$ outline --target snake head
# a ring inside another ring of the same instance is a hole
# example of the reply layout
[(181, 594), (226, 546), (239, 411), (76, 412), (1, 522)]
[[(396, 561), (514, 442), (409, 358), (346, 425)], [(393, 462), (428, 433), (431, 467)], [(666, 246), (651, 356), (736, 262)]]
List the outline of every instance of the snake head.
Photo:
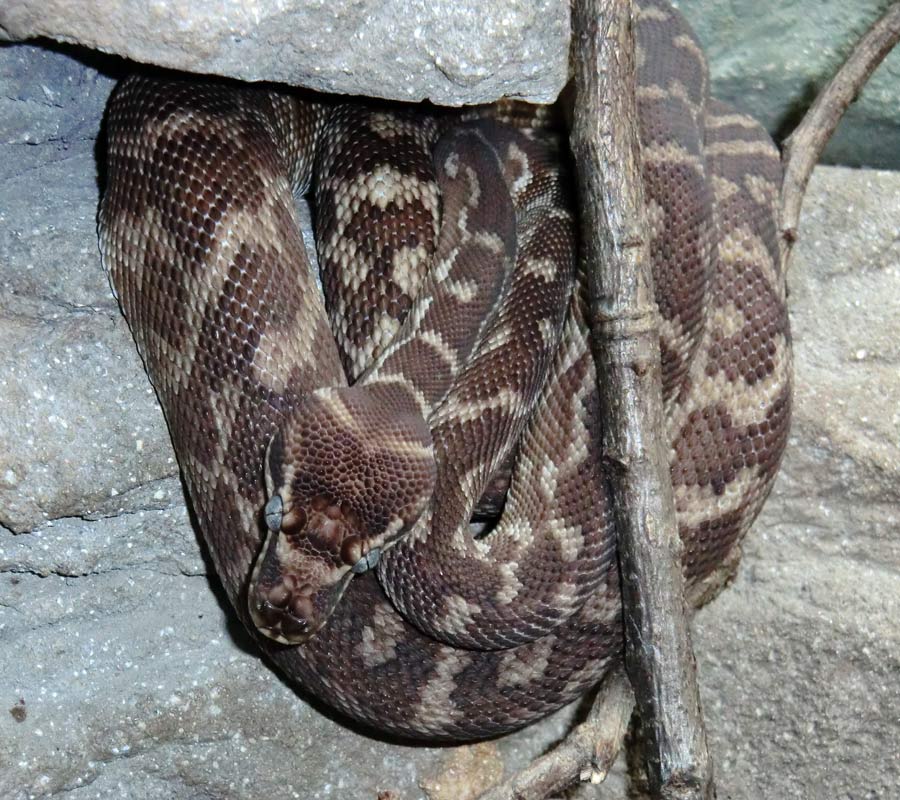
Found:
[(266, 483), (269, 497), (264, 514), (268, 536), (255, 565), (248, 592), (249, 610), (255, 625), (264, 634), (287, 645), (306, 642), (329, 618), (353, 575), (367, 571), (376, 565), (382, 551), (413, 526), (432, 495), (436, 472), (430, 431), (418, 410), (400, 403), (369, 387), (325, 388), (304, 396), (292, 412), (288, 414), (270, 442), (266, 457)]

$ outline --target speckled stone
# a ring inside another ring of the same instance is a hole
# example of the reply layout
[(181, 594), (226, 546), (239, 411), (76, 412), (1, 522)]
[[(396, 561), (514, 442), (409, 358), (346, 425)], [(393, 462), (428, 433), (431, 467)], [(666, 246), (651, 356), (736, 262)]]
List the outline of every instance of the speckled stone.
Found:
[(16, 39), (44, 36), (67, 42), (74, 42), (140, 61), (187, 71), (225, 75), (253, 81), (268, 80), (304, 86), (320, 91), (415, 101), (426, 99), (448, 105), (491, 101), (505, 95), (546, 102), (555, 98), (566, 80), (569, 31), (568, 5), (557, 0), (482, 2), (475, 0), (354, 0), (336, 1), (282, 0), (278, 3), (242, 0), (225, 0), (206, 4), (183, 0), (98, 2), (94, 0), (20, 0), (0, 5), (0, 36)]

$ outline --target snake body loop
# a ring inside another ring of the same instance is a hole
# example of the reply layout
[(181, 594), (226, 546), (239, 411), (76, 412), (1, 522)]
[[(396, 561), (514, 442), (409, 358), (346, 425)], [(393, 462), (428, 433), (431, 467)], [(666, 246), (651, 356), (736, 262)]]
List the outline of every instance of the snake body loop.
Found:
[[(565, 147), (542, 111), (513, 104), (456, 114), (357, 104), (311, 103), (286, 92), (211, 82), (133, 77), (118, 86), (109, 107), (108, 185), (99, 216), (103, 259), (162, 405), (204, 539), (236, 613), (287, 677), (356, 720), (407, 737), (460, 740), (495, 735), (524, 725), (580, 695), (622, 657), (622, 631), (616, 536), (600, 443), (602, 435)], [(646, 1), (637, 18), (638, 105), (656, 298), (660, 313), (666, 430), (686, 579), (694, 597), (716, 581), (768, 494), (785, 445), (790, 415), (790, 344), (777, 230), (780, 166), (777, 151), (757, 123), (709, 97), (706, 62), (691, 29), (663, 0)], [(308, 261), (294, 207), (305, 196), (313, 206), (319, 275)], [(472, 519), (487, 527), (473, 536)]]

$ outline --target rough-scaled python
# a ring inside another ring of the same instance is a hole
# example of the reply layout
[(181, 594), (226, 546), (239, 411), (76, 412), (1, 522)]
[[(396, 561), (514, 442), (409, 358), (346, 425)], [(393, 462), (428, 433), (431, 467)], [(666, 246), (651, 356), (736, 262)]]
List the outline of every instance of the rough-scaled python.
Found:
[[(290, 93), (226, 83), (134, 77), (119, 86), (109, 107), (108, 183), (100, 213), (101, 248), (112, 282), (161, 401), (204, 539), (231, 601), (266, 653), (292, 680), (347, 714), (375, 727), (412, 737), (457, 740), (493, 735), (525, 725), (579, 695), (621, 658), (623, 643), (615, 534), (599, 441), (600, 427), (564, 149), (539, 110), (530, 121), (516, 104), (456, 114), (301, 99)], [(640, 129), (661, 338), (668, 439), (686, 577), (694, 592), (730, 557), (765, 499), (780, 461), (790, 417), (790, 345), (776, 223), (781, 172), (776, 149), (757, 123), (709, 97), (707, 65), (692, 31), (664, 1), (642, 2), (637, 26)], [(293, 198), (311, 195), (322, 289), (304, 249)]]

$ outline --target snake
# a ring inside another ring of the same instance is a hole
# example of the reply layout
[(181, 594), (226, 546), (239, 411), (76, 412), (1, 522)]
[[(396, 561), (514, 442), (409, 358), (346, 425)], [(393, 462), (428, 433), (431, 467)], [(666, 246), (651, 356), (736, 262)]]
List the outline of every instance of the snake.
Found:
[[(233, 609), (267, 658), (299, 689), (368, 729), (417, 740), (466, 741), (511, 732), (548, 714), (595, 686), (623, 658), (624, 640), (617, 535), (594, 361), (585, 271), (579, 251), (575, 177), (558, 112), (509, 99), (490, 106), (447, 109), (332, 97), (292, 89), (167, 73), (126, 77), (110, 98), (107, 116), (107, 176), (98, 223), (102, 261), (163, 409), (200, 533)], [(791, 350), (778, 224), (781, 169), (778, 151), (760, 124), (710, 95), (707, 59), (685, 19), (664, 0), (642, 0), (635, 16), (637, 98), (644, 198), (659, 326), (665, 431), (688, 596), (696, 603), (720, 583), (771, 488), (787, 440), (791, 408)], [(312, 215), (312, 242), (300, 228), (303, 207)]]

